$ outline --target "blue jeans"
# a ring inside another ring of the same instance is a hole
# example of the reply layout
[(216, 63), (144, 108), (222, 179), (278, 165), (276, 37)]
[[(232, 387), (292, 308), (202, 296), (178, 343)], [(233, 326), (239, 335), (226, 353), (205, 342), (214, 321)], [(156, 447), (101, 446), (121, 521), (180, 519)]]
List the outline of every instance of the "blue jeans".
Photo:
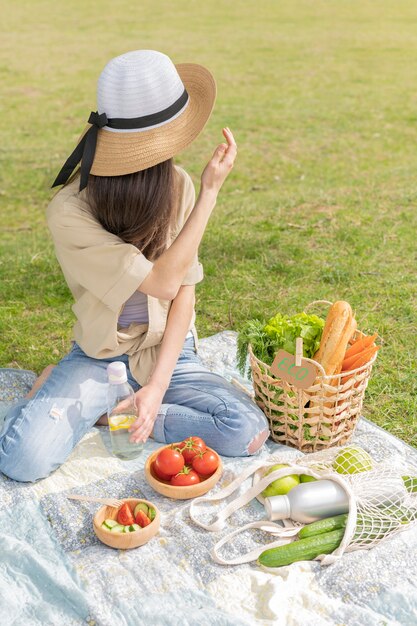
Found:
[[(46, 381), (32, 398), (19, 400), (8, 412), (0, 436), (0, 471), (16, 481), (35, 481), (47, 476), (65, 461), (75, 446), (94, 425), (100, 416), (106, 413), (107, 369), (108, 362), (120, 360), (126, 364), (129, 382), (136, 392), (140, 387), (130, 373), (127, 355), (110, 359), (95, 359), (87, 356), (77, 344), (73, 343), (72, 349), (55, 367)], [(194, 337), (186, 339), (155, 422), (153, 436), (156, 441), (163, 443), (176, 442), (193, 435), (202, 437), (208, 445), (224, 456), (247, 456), (256, 452), (269, 435), (268, 423), (263, 413), (244, 392), (237, 389), (220, 375), (210, 372), (202, 363), (195, 350)]]

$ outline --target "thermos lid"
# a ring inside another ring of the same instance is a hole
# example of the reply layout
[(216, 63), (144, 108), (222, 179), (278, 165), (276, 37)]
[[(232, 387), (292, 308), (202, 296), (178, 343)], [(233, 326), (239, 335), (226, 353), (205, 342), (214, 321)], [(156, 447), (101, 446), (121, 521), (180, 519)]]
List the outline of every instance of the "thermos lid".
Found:
[(286, 495), (282, 495), (280, 496), (273, 496), (265, 498), (264, 504), (269, 520), (272, 521), (284, 519), (288, 519), (290, 516), (290, 501)]
[(127, 382), (127, 375), (125, 363), (117, 361), (114, 361), (108, 365), (107, 369), (108, 379), (109, 383), (118, 384), (122, 383)]

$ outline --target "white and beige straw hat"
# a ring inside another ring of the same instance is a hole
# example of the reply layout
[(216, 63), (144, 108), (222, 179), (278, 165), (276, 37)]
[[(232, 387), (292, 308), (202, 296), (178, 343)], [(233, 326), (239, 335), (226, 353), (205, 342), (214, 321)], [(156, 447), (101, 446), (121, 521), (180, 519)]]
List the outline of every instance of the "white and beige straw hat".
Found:
[(169, 159), (191, 144), (204, 127), (212, 112), (216, 96), (216, 83), (211, 73), (201, 65), (190, 63), (174, 64), (169, 57), (160, 52), (152, 50), (137, 50), (119, 56), (109, 61), (99, 77), (97, 89), (97, 111), (92, 113), (76, 147), (60, 171), (52, 187), (66, 182), (76, 166), (81, 161), (80, 191), (87, 185), (89, 173), (99, 176), (116, 176), (128, 174), (148, 168)]

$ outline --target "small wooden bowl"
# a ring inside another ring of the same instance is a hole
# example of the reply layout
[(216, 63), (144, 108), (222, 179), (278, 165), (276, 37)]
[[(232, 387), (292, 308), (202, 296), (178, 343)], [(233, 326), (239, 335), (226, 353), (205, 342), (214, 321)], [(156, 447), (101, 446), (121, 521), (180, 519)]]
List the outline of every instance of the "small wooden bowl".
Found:
[[(201, 482), (190, 486), (173, 486), (167, 481), (162, 480), (155, 474), (153, 465), (157, 456), (164, 448), (168, 448), (172, 445), (179, 445), (179, 442), (174, 444), (169, 444), (158, 449), (149, 456), (145, 464), (145, 477), (147, 481), (154, 490), (163, 495), (175, 499), (188, 499), (198, 497), (208, 492), (219, 480), (222, 474), (223, 469), (221, 459), (219, 457), (219, 465), (216, 471), (210, 476), (207, 479), (200, 475)], [(213, 451), (218, 456), (215, 451), (208, 447), (207, 449)]]
[(148, 542), (152, 537), (158, 533), (160, 525), (160, 515), (159, 511), (155, 505), (147, 500), (132, 498), (128, 498), (123, 501), (130, 504), (132, 509), (140, 502), (142, 502), (155, 509), (156, 515), (153, 521), (147, 526), (136, 531), (127, 533), (118, 533), (107, 530), (101, 526), (102, 522), (108, 519), (116, 520), (118, 509), (107, 506), (103, 506), (98, 510), (93, 519), (93, 524), (94, 532), (101, 542), (113, 548), (125, 550), (138, 547)]

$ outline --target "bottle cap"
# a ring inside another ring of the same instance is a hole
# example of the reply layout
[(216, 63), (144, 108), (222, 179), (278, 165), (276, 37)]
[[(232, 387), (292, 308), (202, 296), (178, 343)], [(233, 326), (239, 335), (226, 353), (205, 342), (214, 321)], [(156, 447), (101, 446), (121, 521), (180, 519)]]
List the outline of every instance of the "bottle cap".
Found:
[(122, 383), (127, 382), (127, 375), (125, 363), (117, 361), (114, 361), (108, 365), (107, 370), (108, 379), (109, 383), (118, 384)]
[(269, 520), (272, 521), (284, 519), (288, 519), (290, 516), (290, 503), (288, 498), (285, 494), (280, 496), (273, 496), (265, 498), (265, 502), (264, 504)]

